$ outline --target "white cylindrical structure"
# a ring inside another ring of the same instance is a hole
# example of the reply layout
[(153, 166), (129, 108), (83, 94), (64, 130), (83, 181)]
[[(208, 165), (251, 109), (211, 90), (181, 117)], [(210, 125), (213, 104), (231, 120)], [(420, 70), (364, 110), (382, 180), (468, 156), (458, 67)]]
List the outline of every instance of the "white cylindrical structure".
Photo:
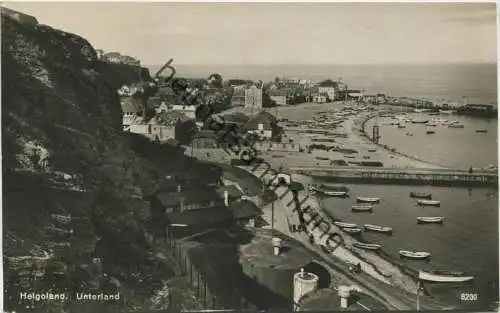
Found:
[(224, 190), (224, 204), (225, 206), (229, 206), (229, 195), (227, 190)]
[(350, 296), (350, 290), (349, 286), (339, 286), (338, 289), (338, 294), (341, 299), (341, 308), (345, 309), (346, 308), (348, 307), (348, 299)]
[(298, 304), (305, 294), (312, 292), (317, 291), (319, 284), (319, 277), (312, 273), (306, 272), (305, 273), (303, 267), (300, 272), (296, 273), (294, 276), (294, 310), (298, 310), (299, 308)]
[(272, 243), (274, 250), (274, 255), (276, 255), (276, 256), (280, 254), (281, 247), (282, 241), (283, 240), (277, 237), (273, 237), (272, 239)]

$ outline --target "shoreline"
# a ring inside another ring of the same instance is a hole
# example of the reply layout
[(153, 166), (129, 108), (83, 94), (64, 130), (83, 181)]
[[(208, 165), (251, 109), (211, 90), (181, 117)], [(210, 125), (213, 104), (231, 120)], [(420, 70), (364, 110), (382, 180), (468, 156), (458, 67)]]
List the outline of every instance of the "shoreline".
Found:
[(421, 163), (425, 164), (429, 167), (438, 168), (449, 168), (442, 165), (433, 163), (432, 162), (417, 158), (401, 152), (396, 150), (392, 151), (391, 147), (374, 142), (372, 138), (367, 134), (365, 127), (366, 123), (372, 119), (377, 118), (375, 117), (380, 117), (380, 113), (365, 116), (362, 120), (357, 122), (353, 120), (353, 126), (359, 126), (361, 133), (366, 136), (361, 136), (357, 135), (355, 130), (351, 128), (351, 132), (354, 136), (358, 136), (362, 140), (370, 144), (383, 150), (392, 155), (396, 155), (400, 157), (406, 158), (412, 161)]

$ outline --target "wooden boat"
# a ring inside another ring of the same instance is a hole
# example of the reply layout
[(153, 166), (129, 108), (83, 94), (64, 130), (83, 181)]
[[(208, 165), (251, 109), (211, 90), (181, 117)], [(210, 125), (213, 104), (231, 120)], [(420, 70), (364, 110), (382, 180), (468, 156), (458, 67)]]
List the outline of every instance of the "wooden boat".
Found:
[(378, 203), (380, 202), (380, 198), (378, 197), (357, 197), (357, 202), (360, 203)]
[(339, 227), (344, 228), (356, 228), (357, 226), (357, 224), (351, 223), (347, 223), (335, 221), (334, 224)]
[(347, 233), (356, 235), (361, 233), (362, 230), (359, 228), (342, 228), (342, 232), (343, 231)]
[(419, 276), (418, 276), (420, 280), (436, 282), (465, 282), (474, 280), (475, 276), (468, 276), (463, 274), (465, 273), (441, 272), (428, 272), (421, 270), (419, 270)]
[(430, 200), (432, 199), (432, 195), (431, 193), (415, 192), (410, 192), (410, 197), (413, 198), (427, 199)]
[(354, 247), (362, 249), (371, 250), (375, 251), (381, 249), (381, 245), (377, 244), (364, 243), (360, 242), (357, 242), (353, 243), (353, 245)]
[(399, 252), (400, 256), (408, 258), (417, 259), (425, 259), (429, 258), (431, 254), (428, 252), (418, 252), (412, 251), (400, 250)]
[(351, 207), (351, 210), (354, 212), (372, 212), (373, 208), (373, 206), (369, 205), (355, 205)]
[(348, 196), (348, 192), (346, 191), (331, 191), (322, 189), (312, 186), (311, 185), (310, 190), (311, 190), (318, 193), (329, 196), (334, 197), (346, 197)]
[(423, 206), (435, 206), (439, 207), (440, 205), (440, 201), (434, 200), (418, 200), (418, 205)]
[(438, 125), (436, 123), (432, 122), (428, 122), (426, 125), (430, 127), (435, 127)]
[(412, 119), (411, 122), (415, 124), (424, 124), (428, 123), (428, 120), (418, 120)]
[(369, 224), (365, 224), (364, 227), (365, 230), (379, 232), (387, 234), (392, 234), (393, 229), (390, 227), (386, 227), (375, 225)]
[(435, 134), (435, 131), (431, 130), (427, 130), (426, 133), (427, 134)]
[(399, 128), (406, 128), (406, 126), (404, 125), (399, 124), (398, 127)]
[(444, 217), (417, 217), (417, 223), (421, 224), (422, 223), (437, 223), (441, 224), (444, 223)]
[(368, 149), (368, 152), (375, 152), (378, 150), (376, 149)]
[(476, 132), (479, 133), (486, 133), (489, 132), (485, 129), (476, 129)]
[(321, 190), (336, 191), (341, 191), (348, 192), (349, 190), (347, 187), (343, 186), (334, 186), (322, 184), (318, 185), (312, 185), (316, 188), (323, 189)]
[(407, 131), (406, 136), (413, 136), (413, 133), (409, 132), (408, 133)]
[(464, 128), (464, 125), (460, 124), (451, 124), (447, 127), (452, 128)]

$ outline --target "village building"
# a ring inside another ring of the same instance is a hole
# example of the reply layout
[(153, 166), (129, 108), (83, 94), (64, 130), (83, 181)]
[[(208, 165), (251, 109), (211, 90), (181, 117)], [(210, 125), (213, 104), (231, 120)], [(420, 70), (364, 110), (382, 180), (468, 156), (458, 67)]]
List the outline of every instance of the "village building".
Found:
[(262, 111), (247, 122), (244, 127), (247, 132), (253, 134), (257, 135), (261, 140), (268, 140), (278, 135), (279, 131), (276, 118), (271, 114), (267, 112)]
[(181, 112), (189, 118), (192, 119), (196, 119), (196, 106), (194, 105), (173, 105), (171, 108), (171, 110), (179, 111)]
[(312, 101), (315, 103), (324, 103), (328, 102), (328, 95), (326, 94), (314, 93), (316, 94), (312, 94)]
[(245, 88), (243, 87), (234, 87), (233, 89), (233, 93), (231, 97), (231, 106), (245, 106)]
[(251, 110), (261, 110), (263, 106), (262, 99), (263, 94), (262, 93), (262, 87), (260, 88), (252, 84), (249, 88), (245, 89), (245, 108)]
[(123, 115), (122, 116), (122, 123), (124, 130), (129, 126), (133, 124), (141, 123), (143, 120), (142, 113), (143, 115), (143, 105), (141, 100), (131, 97), (125, 97), (121, 99), (121, 106)]

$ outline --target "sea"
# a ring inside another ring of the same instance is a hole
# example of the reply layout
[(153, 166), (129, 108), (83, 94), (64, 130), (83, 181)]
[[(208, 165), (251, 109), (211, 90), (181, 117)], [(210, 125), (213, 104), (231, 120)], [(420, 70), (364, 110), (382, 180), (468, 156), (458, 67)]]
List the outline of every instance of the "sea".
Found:
[[(382, 64), (360, 65), (341, 65), (321, 64), (308, 65), (304, 64), (292, 65), (255, 65), (249, 64), (227, 65), (190, 65), (176, 64), (174, 59), (172, 65), (176, 70), (176, 74), (181, 77), (198, 78), (207, 78), (212, 73), (219, 73), (225, 79), (246, 79), (268, 81), (273, 81), (277, 77), (296, 78), (317, 81), (328, 79), (344, 81), (352, 89), (365, 90), (366, 93), (382, 93), (393, 96), (423, 97), (437, 101), (463, 101), (462, 97), (466, 96), (469, 103), (486, 103), (497, 102), (497, 63), (467, 64)], [(153, 76), (161, 65), (148, 66)]]
[[(328, 198), (321, 201), (326, 211), (331, 215), (344, 221), (361, 224), (367, 223), (393, 227), (394, 231), (393, 237), (369, 233), (363, 234), (363, 240), (381, 244), (388, 255), (414, 269), (438, 269), (471, 273), (476, 277), (473, 283), (459, 286), (425, 284), (425, 288), (437, 299), (463, 308), (468, 311), (496, 311), (498, 307), (499, 281), (499, 263), (498, 190), (490, 188), (470, 188), (355, 184), (346, 186), (350, 189), (351, 197), (346, 199)], [(185, 77), (207, 77), (212, 73), (220, 73), (224, 79), (234, 78), (270, 81), (277, 77), (284, 77), (316, 80), (331, 79), (344, 81), (353, 89), (364, 89), (368, 93), (382, 93), (392, 96), (423, 97), (433, 100), (463, 101), (463, 96), (467, 97), (468, 103), (491, 103), (497, 101), (497, 64), (411, 65), (205, 65), (201, 66), (175, 65), (178, 75)], [(409, 124), (403, 129), (388, 125), (380, 125), (381, 142), (390, 146), (401, 152), (435, 164), (455, 168), (484, 167), (498, 164), (498, 120), (451, 115), (438, 117), (458, 121), (465, 126), (462, 130), (436, 126), (434, 135), (426, 135), (426, 126)], [(350, 208), (354, 203), (357, 196), (372, 196), (381, 197), (381, 203), (376, 206), (373, 213), (352, 213)], [(411, 191), (432, 193), (434, 199), (441, 201), (441, 207), (418, 207), (415, 200), (408, 197)], [(430, 261), (405, 261), (399, 259), (398, 250), (422, 250), (432, 253)], [(445, 216), (445, 225), (417, 225), (416, 216)], [(478, 299), (470, 301), (461, 300), (461, 294), (474, 294), (466, 298)], [(304, 118), (310, 118), (310, 113), (304, 105)], [(433, 118), (425, 115), (411, 115), (415, 118)], [(488, 133), (475, 133), (478, 128), (486, 129)], [(383, 120), (370, 120), (367, 127)], [(411, 137), (405, 135), (410, 131), (415, 134)]]

